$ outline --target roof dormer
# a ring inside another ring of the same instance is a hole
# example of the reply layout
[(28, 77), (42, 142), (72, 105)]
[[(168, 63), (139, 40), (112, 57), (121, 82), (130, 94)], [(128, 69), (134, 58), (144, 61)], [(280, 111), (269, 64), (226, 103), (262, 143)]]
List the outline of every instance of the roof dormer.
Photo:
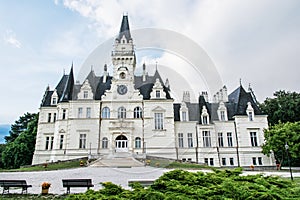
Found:
[(92, 89), (88, 80), (89, 79), (86, 79), (80, 89), (80, 93), (79, 91), (77, 98), (80, 99), (85, 99), (89, 100), (93, 99), (94, 95), (93, 94)]
[(152, 91), (150, 95), (152, 97), (149, 99), (166, 99), (166, 94), (163, 90), (163, 87), (161, 83), (158, 78), (157, 78), (152, 89)]
[(57, 105), (58, 101), (58, 97), (57, 90), (55, 89), (51, 97), (51, 105), (53, 106)]
[(248, 102), (247, 105), (246, 113), (247, 113), (249, 121), (253, 121), (254, 119), (254, 110), (250, 102)]
[(227, 110), (227, 109), (223, 101), (222, 100), (219, 104), (218, 110), (217, 111), (219, 120), (222, 121), (228, 121)]
[(185, 102), (183, 102), (181, 103), (180, 112), (180, 121), (189, 121), (189, 116), (188, 107), (187, 107)]
[(204, 106), (202, 107), (201, 120), (202, 124), (205, 124), (203, 125), (208, 124), (209, 124), (209, 114), (207, 110), (206, 106)]

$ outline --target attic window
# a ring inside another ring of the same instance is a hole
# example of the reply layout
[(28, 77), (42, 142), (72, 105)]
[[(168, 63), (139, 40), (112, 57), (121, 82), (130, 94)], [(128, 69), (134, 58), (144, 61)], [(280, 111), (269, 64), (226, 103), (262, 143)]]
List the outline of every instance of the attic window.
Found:
[(53, 97), (52, 100), (52, 105), (56, 105), (57, 103), (57, 98)]
[(86, 99), (88, 98), (88, 91), (84, 91), (83, 98)]
[(250, 112), (248, 114), (249, 121), (253, 121), (253, 114), (254, 113)]
[(160, 90), (156, 90), (156, 98), (160, 98)]
[(207, 116), (203, 116), (202, 119), (202, 123), (204, 124), (208, 124), (208, 117)]
[(225, 111), (220, 111), (220, 115), (221, 121), (225, 121), (226, 120), (225, 115)]
[(125, 43), (125, 39), (123, 39), (122, 41), (123, 45)]

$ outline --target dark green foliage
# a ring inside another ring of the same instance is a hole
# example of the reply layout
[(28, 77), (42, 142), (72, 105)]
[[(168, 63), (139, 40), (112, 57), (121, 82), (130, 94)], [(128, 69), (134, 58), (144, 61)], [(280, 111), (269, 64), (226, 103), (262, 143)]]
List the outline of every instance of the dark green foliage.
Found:
[(27, 129), (28, 125), (28, 123), (32, 121), (38, 115), (35, 113), (28, 113), (28, 112), (23, 115), (25, 116), (20, 116), (20, 118), (16, 121), (14, 122), (16, 123), (11, 125), (10, 135), (4, 137), (7, 144), (8, 143), (13, 142), (19, 135)]
[[(10, 135), (9, 140), (5, 146), (5, 148), (2, 152), (2, 161), (4, 168), (18, 168), (23, 165), (30, 165), (32, 161), (32, 157), (34, 152), (36, 136), (37, 131), (38, 115), (36, 114), (31, 114), (27, 113), (17, 121), (15, 125), (12, 125), (13, 134)], [(22, 127), (26, 125), (28, 126), (26, 128)], [(14, 137), (17, 135), (16, 139)], [(19, 129), (15, 128), (18, 127)]]
[(180, 170), (174, 170), (166, 173), (155, 181), (153, 185), (148, 188), (143, 188), (138, 184), (133, 184), (133, 190), (126, 190), (109, 182), (101, 184), (105, 187), (97, 191), (89, 191), (83, 194), (75, 194), (71, 195), (66, 199), (105, 199), (109, 200), (114, 199), (131, 199), (136, 200), (140, 199), (147, 200), (157, 200), (161, 199), (176, 200), (201, 199), (222, 200), (228, 199), (255, 200), (259, 199), (263, 200), (292, 199), (300, 199), (300, 187), (296, 183), (273, 176), (267, 177), (259, 174), (245, 176), (241, 175), (241, 169), (237, 169), (233, 170), (213, 170), (215, 171), (210, 173), (196, 172), (191, 172)]
[(266, 114), (268, 115), (268, 122), (272, 125), (277, 124), (280, 122), (293, 122), (300, 121), (300, 93), (283, 91), (279, 90), (281, 91), (276, 91), (274, 94), (275, 98), (267, 98), (260, 106), (261, 110)]
[(291, 158), (294, 158), (295, 166), (297, 161), (297, 159), (299, 163), (300, 153), (300, 122), (288, 122), (286, 123), (280, 123), (270, 127), (268, 130), (265, 130), (265, 135), (266, 141), (264, 145), (263, 146), (263, 153), (268, 155), (271, 153), (271, 149), (274, 152), (276, 160), (282, 163), (284, 159), (287, 160), (287, 153), (285, 147), (286, 142), (289, 146), (289, 151)]

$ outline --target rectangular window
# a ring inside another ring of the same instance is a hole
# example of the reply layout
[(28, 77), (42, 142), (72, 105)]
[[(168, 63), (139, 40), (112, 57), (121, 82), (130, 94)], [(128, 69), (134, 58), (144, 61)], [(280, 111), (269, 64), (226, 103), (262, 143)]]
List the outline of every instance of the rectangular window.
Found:
[(227, 135), (228, 147), (232, 147), (233, 146), (232, 133), (231, 132), (227, 132)]
[(218, 143), (219, 147), (223, 147), (224, 145), (223, 139), (223, 135), (222, 132), (219, 132), (218, 135)]
[(154, 115), (155, 119), (155, 129), (158, 130), (163, 130), (163, 113), (155, 113), (155, 117)]
[(60, 144), (59, 148), (62, 149), (63, 149), (63, 147), (64, 135), (60, 135)]
[(53, 149), (54, 137), (52, 135), (50, 142), (50, 149), (52, 150)]
[(263, 165), (262, 162), (262, 157), (258, 157), (258, 163), (259, 165)]
[(230, 158), (230, 165), (234, 165), (234, 159), (232, 158)]
[(211, 147), (211, 139), (210, 132), (208, 131), (204, 131), (202, 132), (203, 136), (203, 147)]
[(91, 109), (92, 108), (88, 107), (86, 109), (86, 118), (91, 118)]
[(156, 90), (156, 98), (160, 98), (160, 91), (158, 90)]
[(81, 107), (79, 108), (78, 109), (78, 118), (82, 118), (82, 112), (83, 108)]
[(253, 114), (254, 113), (250, 112), (248, 114), (249, 121), (253, 121)]
[(62, 119), (64, 119), (62, 120), (66, 119), (66, 109), (63, 109)]
[(212, 158), (210, 158), (210, 166), (214, 166), (214, 159)]
[(84, 91), (83, 98), (86, 99), (88, 98), (88, 91)]
[(220, 111), (220, 115), (221, 121), (225, 121), (225, 111)]
[(51, 121), (51, 113), (48, 113), (48, 123), (52, 122)]
[(55, 123), (56, 119), (56, 115), (58, 114), (54, 113), (53, 120)]
[(81, 149), (85, 149), (86, 147), (86, 134), (80, 134), (79, 141), (79, 148)]
[(204, 162), (207, 166), (208, 164), (208, 158), (204, 158)]
[(187, 134), (188, 138), (188, 147), (191, 148), (193, 147), (193, 140), (192, 133), (189, 133)]
[(257, 165), (256, 158), (257, 157), (252, 157), (252, 159), (253, 165)]
[(52, 98), (52, 105), (56, 105), (57, 103), (57, 99), (56, 98)]
[(46, 137), (46, 139), (45, 150), (48, 150), (49, 148), (50, 137)]
[(250, 132), (251, 146), (258, 146), (257, 139), (257, 133), (255, 132)]
[(186, 112), (182, 112), (182, 121), (187, 121), (187, 116), (186, 115), (187, 113)]
[(207, 116), (203, 116), (202, 119), (202, 123), (204, 124), (208, 124), (208, 117)]
[(179, 148), (183, 148), (184, 147), (183, 134), (184, 133), (178, 133), (178, 144)]
[(226, 158), (222, 158), (222, 165), (225, 166), (226, 166)]

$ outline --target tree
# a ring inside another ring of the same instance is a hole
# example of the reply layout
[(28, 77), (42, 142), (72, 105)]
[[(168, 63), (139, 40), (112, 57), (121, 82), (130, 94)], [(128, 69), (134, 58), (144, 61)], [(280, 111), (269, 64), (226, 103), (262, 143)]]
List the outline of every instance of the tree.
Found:
[[(4, 166), (4, 168), (18, 168), (23, 165), (29, 165), (31, 164), (34, 151), (35, 147), (36, 134), (37, 132), (38, 114), (30, 114), (30, 116), (31, 120), (26, 121), (28, 127), (21, 132), (20, 132), (16, 138), (12, 141), (6, 144), (6, 146), (3, 152), (2, 153), (2, 163)], [(31, 118), (31, 116), (35, 117)], [(29, 113), (25, 114), (26, 115)]]
[(267, 98), (260, 106), (261, 110), (266, 114), (268, 115), (268, 120), (270, 125), (273, 125), (279, 123), (280, 121), (284, 123), (287, 122), (293, 122), (300, 121), (300, 93), (292, 92), (287, 92), (283, 90), (279, 90), (281, 91), (276, 91), (274, 94), (275, 98)]
[(11, 125), (10, 135), (4, 137), (7, 144), (8, 143), (13, 142), (19, 135), (22, 132), (26, 130), (29, 122), (33, 120), (36, 116), (38, 114), (34, 113), (29, 113), (27, 112), (16, 121), (15, 120), (15, 124)]
[(300, 129), (300, 122), (293, 122), (281, 123), (280, 121), (280, 123), (270, 127), (268, 130), (265, 130), (264, 134), (266, 142), (265, 143), (262, 147), (263, 149), (263, 153), (267, 155), (271, 155), (270, 154), (273, 150), (275, 157), (275, 159), (281, 163), (285, 160), (286, 162), (287, 151), (286, 153), (285, 145), (288, 144), (289, 146), (289, 152), (293, 162), (292, 164), (295, 165), (299, 165), (300, 163)]

